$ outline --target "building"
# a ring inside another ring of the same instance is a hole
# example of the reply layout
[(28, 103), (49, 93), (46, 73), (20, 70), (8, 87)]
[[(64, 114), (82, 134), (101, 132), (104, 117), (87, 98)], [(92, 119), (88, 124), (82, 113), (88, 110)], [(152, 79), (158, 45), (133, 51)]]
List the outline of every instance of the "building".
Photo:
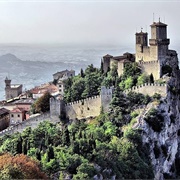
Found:
[(43, 85), (34, 88), (30, 90), (29, 91), (30, 94), (32, 94), (33, 99), (37, 99), (44, 95), (46, 93), (44, 92), (49, 92), (51, 94), (57, 93), (58, 91), (58, 90), (57, 86), (51, 83), (47, 83), (45, 84), (41, 84)]
[(108, 54), (107, 55), (103, 56), (102, 61), (103, 65), (103, 69), (104, 73), (105, 73), (115, 65), (117, 68), (119, 77), (121, 75), (122, 75), (124, 67), (126, 63), (130, 63), (135, 62), (135, 56), (133, 54), (126, 52), (128, 53), (125, 53), (121, 56), (116, 56), (112, 57), (114, 56)]
[(9, 114), (9, 110), (8, 110), (4, 108), (0, 108), (0, 131), (4, 130), (5, 129), (9, 126), (10, 122)]
[(66, 70), (58, 72), (54, 74), (53, 75), (53, 79), (55, 80), (62, 79), (66, 79), (70, 77), (75, 76), (75, 71), (74, 70), (70, 70), (70, 71), (66, 69)]
[(177, 55), (176, 51), (169, 50), (170, 39), (168, 38), (167, 37), (167, 24), (162, 23), (159, 18), (159, 22), (155, 22), (154, 21), (152, 25), (150, 25), (151, 29), (151, 39), (149, 39), (149, 47), (148, 44), (148, 33), (141, 30), (141, 32), (137, 32), (135, 35), (136, 41), (135, 45), (136, 51), (135, 55), (128, 53), (123, 54), (123, 56), (121, 56), (113, 57), (112, 55), (108, 55), (104, 56), (102, 60), (104, 73), (105, 71), (106, 73), (110, 67), (111, 70), (113, 64), (117, 65), (118, 74), (119, 76), (123, 74), (123, 70), (126, 63), (137, 62), (142, 70), (142, 72), (146, 73), (148, 75), (153, 74), (154, 79), (156, 80), (162, 77), (163, 73), (162, 70), (163, 66), (167, 64), (167, 57), (172, 54)]
[(10, 111), (10, 124), (15, 124), (20, 123), (25, 120), (26, 120), (26, 112), (23, 108), (15, 107), (14, 109)]
[(154, 77), (155, 80), (159, 79), (163, 74), (162, 73), (162, 67), (165, 65), (167, 56), (168, 56), (170, 50), (169, 49), (170, 39), (167, 38), (167, 24), (162, 23), (159, 18), (159, 22), (154, 22), (151, 26), (151, 39), (149, 39), (149, 47), (148, 44), (148, 33), (141, 30), (141, 32), (135, 34), (136, 38), (136, 60), (140, 65), (143, 71), (144, 72), (149, 75), (152, 73)]
[(18, 96), (22, 93), (22, 84), (11, 84), (11, 80), (6, 77), (5, 82), (5, 92), (6, 100), (8, 100), (14, 98)]
[(64, 85), (63, 81), (71, 77), (75, 76), (75, 72), (74, 70), (70, 70), (70, 71), (66, 69), (66, 70), (60, 72), (56, 72), (58, 73), (53, 74), (53, 81), (56, 85), (58, 89), (60, 94), (63, 95), (64, 93)]
[(23, 109), (28, 112), (29, 111), (30, 111), (31, 106), (35, 101), (35, 100), (31, 98), (26, 98), (28, 99), (21, 99), (14, 102), (14, 104), (15, 104), (17, 108), (19, 108)]

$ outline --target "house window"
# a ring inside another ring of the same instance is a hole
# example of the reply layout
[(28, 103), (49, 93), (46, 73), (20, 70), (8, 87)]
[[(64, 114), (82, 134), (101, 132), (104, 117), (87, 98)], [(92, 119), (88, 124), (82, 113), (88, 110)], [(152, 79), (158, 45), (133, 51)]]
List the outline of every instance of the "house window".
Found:
[(61, 85), (60, 83), (59, 87), (63, 86)]
[(19, 117), (20, 117), (19, 113), (18, 116)]
[(11, 113), (11, 117), (14, 117), (13, 113), (12, 115)]

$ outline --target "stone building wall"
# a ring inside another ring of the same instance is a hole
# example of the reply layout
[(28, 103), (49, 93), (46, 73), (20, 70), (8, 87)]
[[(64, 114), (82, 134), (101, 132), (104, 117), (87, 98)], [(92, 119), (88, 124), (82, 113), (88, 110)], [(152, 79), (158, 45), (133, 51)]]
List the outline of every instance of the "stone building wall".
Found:
[(142, 46), (138, 44), (136, 44), (136, 62), (139, 62), (141, 60), (146, 61), (150, 61), (150, 50), (149, 46)]
[(149, 61), (147, 62), (139, 62), (139, 66), (141, 67), (142, 71), (143, 72), (147, 74), (148, 75), (150, 75), (152, 72), (154, 79), (155, 80), (156, 80), (160, 78), (160, 71), (161, 67), (160, 66), (160, 62), (158, 61)]
[(19, 86), (15, 88), (13, 87), (14, 88), (10, 87), (6, 87), (5, 90), (6, 96), (6, 100), (14, 98), (19, 96), (22, 92), (22, 85), (19, 85)]
[(121, 76), (123, 74), (124, 68), (124, 62), (123, 64), (120, 60), (118, 63), (118, 67), (117, 65), (118, 69), (117, 67), (118, 75), (119, 76)]

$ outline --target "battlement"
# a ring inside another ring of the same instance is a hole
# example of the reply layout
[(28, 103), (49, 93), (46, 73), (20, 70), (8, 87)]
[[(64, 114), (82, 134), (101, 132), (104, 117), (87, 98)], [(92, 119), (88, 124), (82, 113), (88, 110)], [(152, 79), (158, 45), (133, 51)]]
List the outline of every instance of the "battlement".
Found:
[(124, 91), (125, 94), (129, 93), (131, 91), (144, 94), (145, 95), (149, 95), (151, 96), (155, 94), (156, 93), (162, 94), (160, 95), (164, 97), (167, 95), (167, 84), (163, 84), (155, 83), (153, 84), (149, 83), (145, 83), (145, 84), (137, 86), (135, 86), (130, 89)]
[(140, 61), (137, 63), (142, 64), (153, 64), (158, 63), (159, 65), (159, 61), (158, 60), (154, 60), (152, 61)]
[(65, 106), (70, 106), (74, 104), (78, 104), (82, 105), (82, 104), (87, 102), (93, 99), (96, 99), (102, 97), (99, 95), (95, 96), (94, 96), (87, 98), (76, 101), (75, 101), (65, 104)]

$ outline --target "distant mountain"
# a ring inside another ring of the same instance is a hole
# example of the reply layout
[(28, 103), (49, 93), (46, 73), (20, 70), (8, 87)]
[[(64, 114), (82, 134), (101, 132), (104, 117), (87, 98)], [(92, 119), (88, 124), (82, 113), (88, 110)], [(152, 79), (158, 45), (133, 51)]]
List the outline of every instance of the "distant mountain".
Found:
[(54, 80), (53, 79), (52, 74), (53, 74), (58, 71), (60, 71), (66, 69), (73, 69), (78, 73), (80, 69), (80, 68), (84, 68), (87, 66), (87, 62), (80, 62), (82, 63), (76, 62), (67, 63), (65, 62), (51, 62), (31, 61), (23, 61), (17, 58), (15, 55), (11, 54), (8, 54), (0, 56), (0, 100), (4, 99), (4, 86), (5, 88), (4, 81), (5, 77), (7, 76), (12, 80), (12, 84), (23, 84), (23, 88), (24, 88), (28, 89), (40, 84)]

